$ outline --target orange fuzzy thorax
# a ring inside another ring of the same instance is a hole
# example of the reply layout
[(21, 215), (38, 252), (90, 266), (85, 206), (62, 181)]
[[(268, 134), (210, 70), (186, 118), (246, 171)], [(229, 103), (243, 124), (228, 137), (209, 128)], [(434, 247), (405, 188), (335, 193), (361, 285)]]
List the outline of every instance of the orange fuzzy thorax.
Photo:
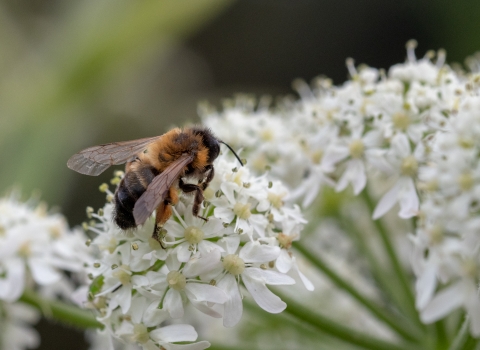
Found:
[(184, 153), (192, 154), (195, 151), (196, 155), (191, 165), (194, 169), (202, 169), (207, 165), (208, 157), (208, 150), (203, 143), (201, 135), (196, 135), (189, 129), (182, 130), (179, 128), (175, 128), (166, 133), (158, 140), (149, 145), (146, 151), (145, 156), (150, 164), (156, 168), (160, 172), (164, 171), (167, 168)]

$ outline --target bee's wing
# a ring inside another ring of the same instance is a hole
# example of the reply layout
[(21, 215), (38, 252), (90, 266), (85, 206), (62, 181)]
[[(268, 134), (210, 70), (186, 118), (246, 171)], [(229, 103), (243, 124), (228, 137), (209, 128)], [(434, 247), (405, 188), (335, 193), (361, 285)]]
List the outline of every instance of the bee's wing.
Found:
[(121, 142), (110, 143), (96, 146), (90, 147), (79, 152), (74, 155), (68, 160), (67, 165), (70, 169), (74, 170), (82, 174), (96, 176), (100, 174), (111, 165), (127, 163), (133, 156), (144, 150), (147, 145), (160, 138), (161, 136), (153, 137), (140, 139)]
[(186, 166), (192, 162), (195, 156), (188, 154), (184, 154), (169, 166), (161, 173), (154, 178), (145, 191), (136, 202), (134, 207), (133, 214), (137, 225), (142, 225), (166, 197), (170, 188), (182, 172)]

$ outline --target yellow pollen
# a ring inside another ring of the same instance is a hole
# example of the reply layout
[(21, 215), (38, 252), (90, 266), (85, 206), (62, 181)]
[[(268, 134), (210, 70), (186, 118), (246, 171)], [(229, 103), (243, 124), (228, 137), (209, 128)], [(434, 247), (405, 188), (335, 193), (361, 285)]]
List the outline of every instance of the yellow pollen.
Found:
[(264, 171), (264, 170), (268, 163), (266, 158), (264, 155), (260, 155), (253, 160), (252, 165), (253, 168), (258, 171)]
[(23, 257), (27, 257), (31, 255), (31, 251), (30, 242), (26, 241), (28, 242), (25, 242), (20, 246), (18, 250), (18, 254)]
[(111, 179), (110, 182), (113, 185), (117, 185), (121, 182), (121, 178), (117, 177), (115, 177)]
[(293, 240), (299, 235), (297, 234), (291, 235), (287, 235), (283, 233), (279, 233), (277, 236), (277, 238), (282, 248), (288, 249), (291, 248)]
[(105, 297), (101, 296), (99, 297), (98, 297), (94, 303), (94, 306), (99, 310), (107, 307), (107, 301)]
[(413, 176), (417, 174), (418, 167), (418, 163), (414, 156), (410, 155), (403, 159), (401, 167), (401, 171), (402, 175), (411, 176)]
[(431, 192), (436, 191), (438, 189), (439, 183), (438, 185), (438, 180), (434, 179), (435, 180), (428, 181), (425, 185), (425, 190)]
[(204, 232), (200, 229), (194, 226), (190, 226), (185, 229), (185, 233), (184, 234), (186, 239), (188, 243), (193, 244), (197, 244), (203, 240), (204, 236)]
[(226, 255), (223, 261), (223, 265), (226, 271), (233, 275), (238, 275), (242, 273), (245, 269), (245, 264), (243, 260), (237, 255), (233, 254)]
[(116, 239), (112, 237), (109, 241), (108, 244), (109, 245), (99, 245), (100, 249), (104, 250), (108, 250), (110, 254), (114, 254), (113, 253), (117, 247), (117, 243)]
[(233, 168), (236, 169), (236, 170), (230, 174), (229, 173), (226, 177), (228, 181), (236, 183), (239, 187), (242, 187), (243, 183), (242, 179), (243, 175), (243, 171), (242, 169), (238, 170), (237, 168)]
[(355, 158), (361, 158), (364, 152), (364, 144), (362, 140), (358, 139), (353, 141), (352, 141), (349, 146), (349, 150), (352, 157)]
[(474, 183), (474, 179), (471, 173), (465, 173), (461, 175), (460, 175), (458, 179), (458, 182), (460, 187), (463, 191), (467, 191), (471, 189), (473, 187)]
[(150, 339), (148, 330), (146, 326), (142, 324), (135, 324), (133, 330), (132, 340), (141, 344), (143, 344), (147, 343)]
[(121, 265), (120, 268), (116, 269), (112, 274), (112, 276), (118, 279), (122, 284), (122, 285), (126, 285), (130, 283), (131, 279), (131, 273), (128, 266), (124, 265)]
[(173, 270), (174, 271), (170, 271), (167, 275), (167, 281), (170, 287), (178, 291), (183, 290), (186, 286), (186, 278), (181, 272)]
[(272, 192), (268, 192), (268, 196), (267, 197), (274, 207), (278, 209), (282, 207), (283, 205), (283, 196), (284, 198), (285, 194), (277, 194)]
[(322, 159), (324, 154), (322, 150), (317, 150), (311, 154), (311, 158), (313, 162), (313, 163), (317, 164), (321, 164), (320, 163)]
[(251, 211), (250, 210), (251, 204), (249, 203), (243, 203), (237, 202), (234, 207), (233, 210), (234, 214), (238, 216), (241, 219), (245, 220), (249, 219), (251, 215)]
[(213, 199), (214, 199), (215, 193), (213, 189), (209, 187), (203, 191), (203, 193), (205, 200), (210, 201)]
[(108, 184), (104, 183), (100, 185), (99, 188), (100, 192), (106, 192), (108, 189)]
[(86, 209), (86, 214), (89, 219), (92, 218), (92, 215), (91, 215), (94, 211), (95, 210), (91, 207), (89, 205)]
[(259, 137), (264, 141), (272, 141), (274, 137), (274, 134), (272, 130), (268, 129), (265, 129), (261, 131)]
[(399, 113), (395, 113), (392, 117), (392, 121), (395, 128), (401, 130), (406, 130), (410, 124), (410, 119), (408, 115), (402, 112), (397, 112)]
[(473, 148), (475, 144), (475, 141), (469, 138), (460, 138), (458, 141), (459, 145), (463, 148), (468, 149)]
[(46, 204), (42, 202), (38, 204), (38, 205), (35, 209), (35, 214), (39, 217), (46, 217), (48, 213), (48, 208)]
[(433, 227), (428, 231), (428, 235), (430, 239), (430, 242), (435, 245), (442, 242), (444, 238), (444, 232), (441, 226), (437, 225)]
[(471, 278), (477, 278), (478, 272), (478, 267), (475, 261), (471, 258), (470, 258), (463, 262), (463, 268), (466, 276), (470, 277)]

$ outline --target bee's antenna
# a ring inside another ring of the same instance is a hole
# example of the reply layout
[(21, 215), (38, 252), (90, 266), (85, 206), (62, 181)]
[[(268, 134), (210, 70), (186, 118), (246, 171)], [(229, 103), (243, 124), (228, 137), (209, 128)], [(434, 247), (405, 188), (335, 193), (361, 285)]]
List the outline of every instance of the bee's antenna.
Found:
[(235, 151), (226, 143), (220, 140), (219, 141), (219, 142), (227, 146), (230, 150), (235, 156), (238, 160), (242, 166), (244, 165), (242, 161)]

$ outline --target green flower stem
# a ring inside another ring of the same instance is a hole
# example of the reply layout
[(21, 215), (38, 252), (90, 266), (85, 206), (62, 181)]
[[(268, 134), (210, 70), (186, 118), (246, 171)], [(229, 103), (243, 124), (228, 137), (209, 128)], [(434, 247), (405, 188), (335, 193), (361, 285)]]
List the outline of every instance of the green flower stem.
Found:
[(275, 293), (287, 304), (286, 312), (300, 320), (309, 324), (322, 332), (348, 343), (362, 347), (366, 349), (385, 350), (390, 350), (419, 349), (418, 345), (411, 343), (405, 343), (397, 344), (368, 335), (364, 333), (342, 325), (336, 321), (314, 312), (311, 308), (306, 307), (289, 297), (275, 289)]
[(435, 330), (435, 335), (437, 347), (437, 349), (446, 349), (449, 342), (447, 328), (445, 323), (445, 319), (441, 319), (443, 320), (439, 320), (434, 324)]
[(213, 344), (207, 349), (210, 350), (246, 350), (244, 349), (254, 350), (256, 349), (261, 350), (257, 347), (251, 346), (250, 345), (246, 346), (242, 344), (242, 346), (220, 345), (222, 344)]
[(351, 223), (352, 219), (339, 216), (337, 219), (339, 223), (350, 237), (355, 241), (355, 245), (367, 260), (372, 274), (378, 286), (383, 293), (385, 297), (389, 299), (399, 310), (403, 309), (404, 298), (397, 292), (400, 290), (398, 281), (391, 279), (390, 275), (387, 274), (379, 262), (377, 257), (373, 253), (371, 248), (369, 248), (367, 244), (368, 240), (360, 231), (357, 226)]
[(72, 305), (60, 301), (43, 299), (43, 298), (33, 291), (29, 290), (25, 290), (19, 301), (32, 306), (41, 311), (46, 318), (54, 319), (63, 323), (80, 329), (95, 328), (101, 328), (104, 326), (97, 321), (91, 311), (84, 310)]
[[(273, 314), (269, 313), (262, 309), (252, 300), (248, 299), (244, 299), (244, 310), (248, 312), (255, 321), (262, 324), (270, 324), (273, 328), (277, 328), (277, 324), (281, 324), (283, 328), (284, 327), (295, 330), (295, 333), (300, 334), (302, 339), (313, 339), (318, 340), (319, 338), (318, 333), (315, 328), (311, 327), (311, 325), (307, 324), (301, 320), (285, 313)], [(337, 343), (338, 341), (336, 338), (335, 340)], [(325, 341), (326, 338), (321, 340)], [(298, 344), (301, 346), (304, 344)]]
[(449, 350), (464, 350), (468, 340), (470, 334), (469, 331), (470, 321), (467, 316), (463, 322), (462, 326), (453, 340), (452, 343), (448, 349)]
[(398, 317), (389, 313), (361, 293), (332, 269), (328, 265), (320, 256), (312, 253), (301, 243), (295, 243), (294, 247), (298, 251), (316, 267), (320, 269), (328, 278), (340, 288), (347, 292), (356, 300), (366, 308), (379, 319), (404, 338), (410, 340), (416, 340), (421, 339), (422, 334), (419, 334), (416, 328), (404, 322)]
[[(390, 239), (389, 234), (382, 221), (379, 219), (373, 221), (374, 224), (380, 236), (383, 245), (390, 259), (394, 271), (398, 278), (406, 301), (405, 305), (407, 309), (403, 311), (408, 312), (417, 325), (424, 329), (425, 327), (421, 322), (417, 311), (415, 307), (415, 300), (411, 286), (411, 282), (405, 270), (402, 266), (395, 250)], [(366, 188), (362, 193), (370, 212), (374, 213), (375, 205)]]

